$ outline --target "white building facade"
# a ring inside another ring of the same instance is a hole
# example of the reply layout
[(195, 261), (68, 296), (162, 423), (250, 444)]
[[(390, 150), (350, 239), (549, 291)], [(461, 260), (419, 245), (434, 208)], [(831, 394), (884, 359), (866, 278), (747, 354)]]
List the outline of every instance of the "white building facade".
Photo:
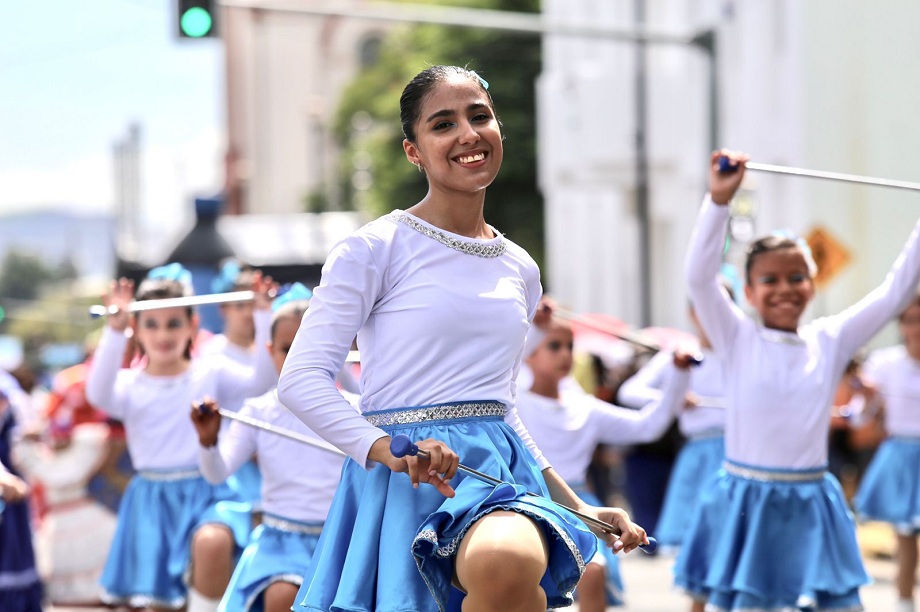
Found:
[[(686, 247), (706, 184), (710, 136), (709, 56), (694, 44), (649, 44), (646, 48), (646, 131), (649, 186), (649, 278), (643, 280), (640, 247), (641, 218), (636, 212), (636, 44), (624, 40), (553, 35), (545, 37), (543, 73), (538, 87), (539, 129), (539, 181), (545, 197), (548, 290), (559, 301), (580, 312), (605, 312), (639, 326), (645, 314), (652, 325), (687, 327), (684, 263)], [(907, 0), (867, 4), (856, 0), (749, 0), (645, 0), (644, 8), (647, 31), (692, 36), (712, 29), (716, 34), (719, 145), (748, 152), (753, 161), (914, 181), (920, 180), (920, 166), (914, 153), (920, 132), (920, 116), (914, 110), (920, 97), (920, 40), (910, 28), (920, 20), (920, 4)], [(804, 235), (819, 227), (838, 241), (851, 257), (819, 291), (811, 312), (815, 316), (841, 311), (881, 282), (920, 213), (920, 193), (751, 172), (744, 186), (754, 207), (754, 236), (785, 228)], [(636, 3), (599, 0), (544, 0), (544, 14), (549, 18), (629, 30), (636, 28)], [(741, 266), (744, 245), (736, 242), (727, 258)], [(643, 307), (641, 283), (650, 283), (649, 303)], [(890, 329), (879, 341), (895, 341)]]

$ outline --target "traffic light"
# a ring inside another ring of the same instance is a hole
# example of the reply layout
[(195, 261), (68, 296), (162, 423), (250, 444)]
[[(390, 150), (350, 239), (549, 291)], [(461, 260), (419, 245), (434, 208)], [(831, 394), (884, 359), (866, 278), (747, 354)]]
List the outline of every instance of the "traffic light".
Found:
[(176, 18), (179, 38), (195, 38), (217, 37), (217, 2), (213, 0), (177, 0), (177, 7)]

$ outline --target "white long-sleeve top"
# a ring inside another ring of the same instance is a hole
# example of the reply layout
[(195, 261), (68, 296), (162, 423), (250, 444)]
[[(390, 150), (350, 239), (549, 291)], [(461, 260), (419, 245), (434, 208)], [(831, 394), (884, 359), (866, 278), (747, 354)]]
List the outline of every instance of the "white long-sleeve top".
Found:
[(689, 373), (676, 369), (659, 397), (637, 410), (614, 405), (597, 398), (574, 385), (562, 386), (558, 400), (523, 390), (518, 396), (518, 412), (524, 424), (557, 473), (567, 482), (575, 484), (584, 482), (593, 453), (599, 443), (622, 445), (652, 442), (662, 435), (683, 406)]
[(86, 394), (89, 402), (124, 424), (128, 450), (134, 467), (139, 470), (165, 470), (195, 468), (198, 463), (198, 438), (189, 416), (192, 404), (207, 397), (216, 399), (221, 405), (232, 404), (240, 397), (251, 397), (263, 393), (273, 385), (277, 372), (267, 352), (262, 351), (255, 368), (248, 368), (222, 356), (194, 359), (185, 373), (173, 376), (151, 376), (140, 369), (120, 368), (128, 337), (106, 326), (90, 366), (86, 386)]
[[(686, 437), (691, 438), (704, 432), (724, 429), (725, 413), (724, 386), (722, 380), (722, 367), (714, 353), (706, 349), (702, 349), (703, 359), (702, 363), (691, 367), (689, 377), (688, 390), (702, 399), (701, 403), (695, 407), (681, 411), (678, 417), (678, 422), (681, 433)], [(673, 363), (672, 355), (664, 350), (654, 355), (643, 367), (620, 386), (617, 395), (618, 401), (626, 406), (635, 407), (661, 398), (669, 380), (677, 370)]]
[[(261, 506), (266, 513), (302, 522), (324, 521), (340, 478), (344, 457), (339, 454), (307, 445), (283, 436), (233, 420), (221, 434), (217, 445), (209, 448), (199, 447), (199, 466), (203, 475), (210, 483), (219, 484), (253, 456), (257, 456), (259, 468), (262, 475)], [(319, 440), (318, 436), (278, 401), (276, 389), (261, 396), (248, 399), (239, 412), (241, 416), (252, 418), (286, 430)]]
[(701, 208), (687, 258), (688, 291), (701, 324), (724, 368), (725, 394), (728, 406), (726, 417), (726, 457), (732, 461), (765, 468), (802, 469), (820, 468), (827, 464), (827, 437), (832, 401), (840, 378), (850, 357), (881, 329), (883, 325), (904, 308), (920, 281), (920, 245), (916, 226), (883, 283), (858, 302), (837, 315), (820, 318), (800, 326), (797, 333), (768, 329), (746, 316), (722, 290), (718, 278), (730, 207), (715, 205), (707, 195)]
[(883, 398), (885, 410), (885, 428), (888, 434), (894, 436), (903, 436), (920, 437), (920, 363), (909, 355), (903, 344), (875, 350), (870, 354), (863, 367), (863, 372), (870, 381), (874, 383)]
[[(356, 336), (361, 356), (361, 412), (474, 400), (497, 400), (508, 406), (506, 421), (516, 430), (543, 469), (548, 466), (519, 419), (515, 407), (515, 381), (522, 357), (524, 340), (542, 293), (537, 265), (523, 249), (498, 234), (491, 240), (477, 240), (446, 232), (400, 210), (366, 224), (332, 249), (324, 266), (321, 279), (283, 367), (278, 388), (281, 402), (315, 431), (364, 466), (372, 443), (387, 434), (356, 414), (335, 387), (335, 379)], [(481, 257), (452, 248), (418, 229), (423, 229), (444, 241), (469, 246), (493, 246), (505, 243), (505, 251), (498, 257)]]

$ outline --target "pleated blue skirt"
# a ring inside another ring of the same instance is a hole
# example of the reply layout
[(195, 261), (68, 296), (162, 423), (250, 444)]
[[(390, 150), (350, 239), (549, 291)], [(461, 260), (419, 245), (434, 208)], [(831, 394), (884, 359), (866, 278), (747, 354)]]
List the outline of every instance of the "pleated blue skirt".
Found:
[(153, 606), (174, 609), (182, 608), (186, 602), (187, 588), (183, 579), (190, 557), (190, 538), (202, 515), (213, 505), (222, 500), (235, 499), (234, 494), (227, 485), (211, 485), (193, 469), (170, 472), (142, 472), (133, 477), (125, 492), (120, 505), (116, 530), (100, 583), (103, 589), (103, 600), (107, 603), (144, 607)]
[(900, 535), (916, 535), (920, 530), (920, 438), (893, 437), (885, 440), (876, 452), (860, 484), (859, 489), (854, 499), (854, 506), (860, 520), (876, 520), (892, 524)]
[[(594, 562), (602, 563), (604, 567), (606, 576), (605, 585), (608, 606), (624, 606), (624, 585), (621, 574), (619, 557), (603, 542), (599, 542), (597, 551), (594, 557), (588, 560), (589, 563)], [(571, 487), (584, 502), (598, 507), (603, 505), (597, 496), (582, 485), (575, 484)]]
[(305, 523), (266, 514), (263, 523), (254, 530), (249, 544), (243, 552), (232, 576), (226, 592), (218, 608), (219, 612), (261, 612), (264, 608), (263, 594), (273, 582), (286, 582), (300, 586), (318, 542), (323, 523)]
[[(463, 536), (475, 521), (491, 511), (508, 510), (527, 514), (542, 528), (549, 550), (549, 567), (541, 582), (551, 608), (572, 604), (572, 593), (584, 570), (585, 559), (594, 556), (598, 539), (575, 517), (544, 498), (525, 495), (527, 491), (549, 496), (537, 464), (516, 433), (498, 416), (453, 417), (461, 407), (482, 403), (455, 404), (369, 413), (364, 416), (391, 434), (406, 434), (411, 440), (438, 439), (455, 451), (463, 464), (511, 484), (494, 487), (458, 471), (451, 483), (457, 495), (449, 499), (427, 484), (414, 489), (408, 476), (379, 465), (368, 470), (347, 459), (320, 541), (295, 602), (294, 611), (317, 610), (332, 612), (430, 612), (447, 610), (455, 556)], [(432, 414), (452, 415), (437, 419), (414, 418), (406, 424), (400, 415), (433, 410)]]
[(857, 544), (853, 519), (837, 480), (823, 470), (795, 471), (761, 469), (726, 461), (725, 466), (710, 477), (705, 484), (675, 565), (675, 583), (695, 598), (709, 601), (707, 609), (716, 612), (732, 610), (761, 611), (813, 610), (862, 611), (858, 589), (869, 582)]
[(679, 547), (682, 543), (701, 492), (701, 483), (707, 477), (720, 469), (725, 458), (724, 441), (723, 434), (690, 439), (680, 450), (671, 473), (664, 501), (654, 535), (662, 547)]

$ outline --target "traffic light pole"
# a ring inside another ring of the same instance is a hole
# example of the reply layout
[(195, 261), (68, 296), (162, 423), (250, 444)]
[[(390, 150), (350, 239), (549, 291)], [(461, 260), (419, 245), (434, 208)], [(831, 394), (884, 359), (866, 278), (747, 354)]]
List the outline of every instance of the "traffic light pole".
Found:
[[(314, 16), (343, 17), (391, 22), (418, 23), (491, 30), (521, 35), (554, 35), (622, 41), (637, 44), (636, 85), (637, 89), (636, 162), (636, 191), (640, 241), (640, 272), (643, 278), (650, 278), (650, 232), (649, 197), (646, 143), (646, 103), (645, 48), (646, 44), (658, 44), (692, 46), (706, 52), (709, 62), (709, 103), (710, 151), (719, 147), (717, 73), (715, 31), (711, 29), (691, 32), (673, 32), (653, 31), (644, 27), (641, 11), (642, 0), (636, 0), (638, 28), (623, 29), (593, 22), (548, 19), (541, 14), (391, 2), (371, 2), (363, 3), (337, 2), (333, 5), (319, 5), (306, 0), (216, 0), (222, 7), (292, 13)], [(651, 324), (651, 290), (643, 282), (640, 310), (643, 328)]]

